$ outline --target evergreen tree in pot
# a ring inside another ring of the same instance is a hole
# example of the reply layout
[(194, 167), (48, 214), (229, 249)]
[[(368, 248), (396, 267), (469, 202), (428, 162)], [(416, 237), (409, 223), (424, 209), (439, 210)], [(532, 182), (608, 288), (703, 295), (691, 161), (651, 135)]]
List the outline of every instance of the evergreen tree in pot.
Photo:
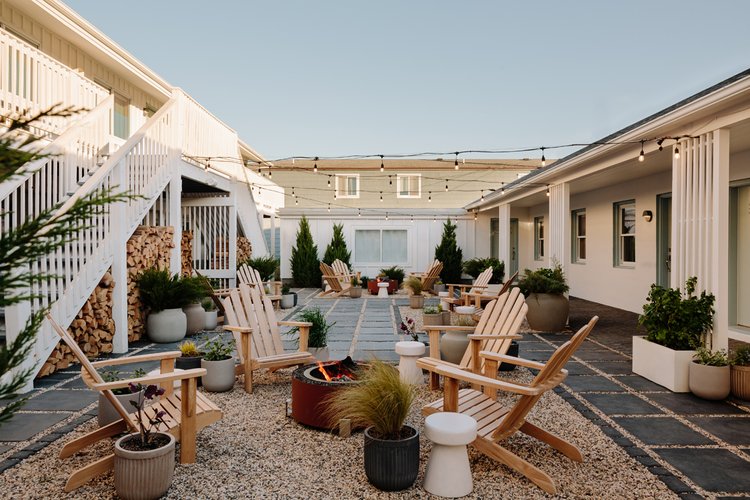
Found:
[(412, 386), (402, 381), (396, 368), (375, 359), (365, 371), (360, 383), (352, 385), (334, 393), (328, 400), (326, 412), (331, 421), (338, 421), (343, 418), (351, 419), (352, 427), (365, 428), (364, 439), (364, 460), (365, 472), (369, 482), (379, 489), (386, 491), (399, 491), (410, 487), (416, 479), (419, 468), (419, 434), (417, 428), (404, 424), (414, 399), (414, 390)]
[(319, 287), (321, 284), (322, 275), (320, 270), (318, 256), (318, 248), (314, 243), (307, 218), (303, 216), (300, 221), (296, 239), (296, 246), (292, 247), (291, 258), (292, 279), (296, 287)]
[(333, 234), (332, 239), (326, 248), (323, 259), (324, 263), (331, 265), (337, 258), (350, 267), (351, 253), (348, 249), (343, 233), (343, 224), (333, 224)]
[(295, 296), (291, 293), (289, 285), (283, 284), (281, 291), (281, 298), (280, 307), (283, 309), (289, 309), (295, 306)]
[(435, 249), (435, 258), (443, 264), (443, 268), (440, 274), (440, 278), (443, 283), (460, 283), (462, 272), (462, 249), (457, 245), (456, 234), (456, 225), (447, 220), (444, 224), (441, 242)]
[(527, 320), (531, 328), (538, 331), (555, 332), (563, 331), (567, 322), (569, 310), (569, 303), (564, 294), (569, 290), (561, 265), (557, 263), (553, 268), (540, 268), (536, 270), (525, 269), (524, 274), (519, 281), (518, 285), (521, 291), (526, 297), (526, 303), (528, 307)]
[(232, 341), (226, 341), (220, 336), (206, 343), (203, 359), (201, 359), (201, 368), (205, 368), (208, 372), (202, 378), (203, 385), (206, 390), (214, 392), (223, 392), (231, 390), (234, 385), (235, 379), (235, 364), (233, 355)]

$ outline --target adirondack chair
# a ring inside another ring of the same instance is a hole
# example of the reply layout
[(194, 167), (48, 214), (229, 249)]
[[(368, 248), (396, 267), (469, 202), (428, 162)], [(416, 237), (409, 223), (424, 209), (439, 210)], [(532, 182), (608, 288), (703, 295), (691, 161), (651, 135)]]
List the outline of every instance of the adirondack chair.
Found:
[[(96, 442), (126, 432), (138, 432), (136, 416), (129, 414), (113, 394), (111, 390), (127, 387), (129, 383), (162, 385), (166, 393), (155, 403), (145, 409), (149, 417), (160, 411), (166, 411), (164, 422), (155, 428), (160, 432), (171, 433), (180, 443), (180, 463), (192, 463), (196, 462), (196, 432), (222, 418), (222, 411), (202, 393), (197, 391), (197, 378), (205, 374), (206, 369), (196, 369), (174, 372), (174, 360), (181, 355), (180, 351), (165, 352), (92, 362), (86, 356), (72, 337), (48, 314), (47, 319), (81, 364), (82, 379), (90, 389), (102, 392), (122, 418), (112, 423), (66, 443), (60, 453), (60, 458), (66, 458)], [(105, 382), (96, 369), (105, 366), (116, 366), (155, 360), (160, 361), (162, 374), (112, 382)], [(73, 472), (66, 483), (65, 492), (74, 490), (98, 475), (106, 472), (114, 467), (114, 455), (110, 454)], [(174, 391), (174, 382), (180, 380), (181, 389)]]
[[(307, 351), (310, 322), (277, 321), (275, 311), (269, 297), (261, 295), (259, 289), (246, 284), (240, 284), (239, 289), (232, 290), (223, 301), (226, 314), (224, 329), (233, 332), (240, 361), (236, 369), (237, 375), (244, 375), (244, 388), (247, 393), (252, 393), (253, 371), (260, 369), (268, 369), (272, 371), (287, 367), (302, 365), (315, 362), (314, 356)], [(288, 353), (284, 351), (279, 329), (282, 325), (299, 327), (299, 351)]]
[[(528, 308), (521, 292), (517, 288), (508, 293), (504, 294), (488, 304), (486, 311), (482, 316), (476, 326), (424, 325), (429, 336), (430, 346), (429, 357), (419, 358), (424, 365), (437, 365), (449, 364), (457, 369), (468, 370), (474, 373), (483, 373), (485, 368), (485, 362), (479, 355), (480, 351), (490, 352), (498, 354), (505, 354), (510, 346), (512, 340), (521, 338), (518, 331)], [(460, 363), (456, 365), (441, 360), (439, 351), (440, 331), (466, 331), (474, 333), (468, 335), (470, 342)], [(430, 370), (430, 389), (439, 389), (439, 373)]]
[(439, 277), (444, 265), (439, 260), (435, 259), (430, 265), (426, 271), (421, 273), (415, 272), (410, 273), (410, 276), (418, 277), (421, 280), (422, 284), (423, 293), (433, 293), (433, 286)]
[(329, 289), (322, 292), (321, 297), (329, 294), (333, 297), (338, 297), (344, 294), (348, 294), (351, 289), (351, 285), (350, 281), (342, 282), (341, 276), (335, 272), (331, 266), (323, 262), (320, 262), (320, 268), (323, 278), (329, 286)]
[(466, 301), (465, 305), (470, 305), (473, 300), (476, 309), (475, 318), (481, 314), (482, 305), (487, 302), (494, 300), (499, 296), (508, 291), (512, 286), (519, 273), (516, 271), (503, 285), (496, 294), (485, 292), (471, 292), (467, 293)]
[[(478, 353), (484, 358), (486, 367), (484, 375), (462, 370), (449, 364), (417, 361), (417, 365), (440, 374), (445, 378), (443, 398), (422, 408), (422, 414), (427, 415), (442, 411), (463, 413), (476, 419), (478, 424), (478, 434), (472, 445), (479, 451), (525, 476), (549, 494), (557, 494), (554, 480), (542, 470), (505, 448), (500, 443), (519, 431), (546, 443), (566, 456), (578, 462), (583, 462), (582, 454), (576, 446), (527, 421), (527, 417), (541, 397), (549, 390), (560, 384), (568, 374), (564, 366), (592, 330), (599, 318), (595, 316), (572, 337), (555, 351), (546, 363), (542, 363), (485, 351)], [(539, 370), (531, 383), (525, 384), (497, 379), (497, 367), (502, 362)], [(497, 391), (509, 392), (520, 396), (511, 406), (503, 407), (496, 399)], [(474, 387), (459, 390), (459, 385), (461, 381), (470, 383)]]
[(359, 280), (362, 272), (356, 272), (351, 271), (349, 267), (342, 261), (336, 258), (331, 265), (333, 270), (336, 275), (340, 276), (340, 280), (342, 284), (351, 284), (351, 279), (355, 277)]
[(278, 309), (280, 305), (281, 295), (281, 291), (282, 281), (269, 281), (268, 285), (273, 287), (272, 293), (266, 293), (265, 288), (266, 282), (264, 282), (258, 271), (246, 264), (242, 264), (238, 269), (237, 275), (238, 283), (243, 283), (258, 288), (259, 288), (261, 295), (267, 295), (272, 302), (275, 308)]
[[(493, 274), (493, 267), (488, 267), (475, 279), (473, 283), (469, 285), (465, 284), (448, 284), (448, 296), (449, 297), (442, 299), (448, 303), (451, 309), (457, 304), (470, 305), (471, 294), (477, 294), (481, 293), (486, 289)], [(455, 297), (455, 288), (458, 288), (460, 292), (460, 297)]]

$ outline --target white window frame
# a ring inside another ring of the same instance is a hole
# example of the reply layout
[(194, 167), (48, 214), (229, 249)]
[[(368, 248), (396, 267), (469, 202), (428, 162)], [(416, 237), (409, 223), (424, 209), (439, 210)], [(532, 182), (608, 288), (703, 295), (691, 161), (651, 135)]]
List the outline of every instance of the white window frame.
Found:
[[(397, 198), (412, 199), (417, 199), (421, 198), (421, 174), (397, 174), (396, 179), (396, 194)], [(402, 179), (411, 178), (417, 177), (417, 194), (409, 194), (405, 195), (401, 194), (400, 183)]]
[[(402, 227), (383, 227), (385, 228), (367, 226), (353, 228), (354, 232), (354, 238), (355, 242), (354, 249), (354, 263), (358, 265), (374, 265), (387, 266), (396, 265), (403, 266), (409, 264), (410, 248), (409, 249), (410, 232), (408, 228)], [(380, 261), (364, 261), (360, 260), (356, 252), (356, 237), (357, 231), (379, 231), (380, 235), (380, 249), (379, 253), (380, 257)], [(397, 261), (387, 261), (383, 259), (383, 231), (404, 231), (406, 234), (406, 258), (403, 262)]]
[[(335, 174), (335, 190), (337, 198), (348, 199), (356, 199), (360, 198), (360, 175), (352, 173), (353, 174)], [(356, 194), (342, 194), (342, 190), (340, 189), (339, 180), (342, 179), (347, 179), (352, 178), (356, 178)]]
[[(545, 256), (544, 245), (545, 237), (543, 232), (544, 228), (544, 216), (534, 217), (534, 260), (543, 260)], [(542, 227), (542, 235), (540, 238), (540, 233), (539, 228)]]
[[(615, 267), (619, 267), (630, 268), (635, 267), (637, 260), (637, 239), (636, 241), (637, 233), (636, 229), (637, 216), (635, 200), (627, 200), (613, 203), (614, 218), (613, 234), (614, 236), (614, 263)], [(633, 234), (625, 234), (621, 232), (622, 221), (621, 216), (623, 209), (632, 207), (634, 215)], [(634, 247), (635, 260), (631, 261), (627, 261), (623, 260), (625, 238), (633, 238)]]
[(571, 211), (571, 242), (572, 240), (571, 259), (571, 263), (586, 264), (586, 258), (580, 256), (580, 242), (583, 241), (585, 246), (587, 227), (584, 226), (584, 235), (579, 235), (579, 218), (582, 214), (586, 218), (586, 209), (585, 208)]

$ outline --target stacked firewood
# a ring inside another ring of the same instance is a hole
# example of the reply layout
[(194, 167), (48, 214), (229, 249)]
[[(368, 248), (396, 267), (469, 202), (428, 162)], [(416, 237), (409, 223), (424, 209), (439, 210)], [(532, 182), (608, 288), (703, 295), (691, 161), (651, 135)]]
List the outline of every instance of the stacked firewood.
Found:
[(242, 236), (237, 236), (237, 243), (236, 258), (238, 263), (244, 262), (251, 258), (252, 254), (252, 247), (251, 243), (247, 238)]
[(139, 291), (136, 284), (137, 277), (144, 270), (150, 268), (168, 269), (170, 264), (170, 253), (174, 245), (173, 241), (174, 229), (170, 226), (140, 226), (129, 240), (127, 246), (128, 281), (127, 286), (128, 294), (128, 341), (132, 342), (140, 339), (145, 334), (145, 312), (140, 300)]
[[(112, 296), (115, 283), (109, 270), (103, 277), (68, 329), (71, 336), (76, 340), (82, 351), (90, 357), (96, 357), (103, 353), (112, 352), (112, 341), (115, 331), (115, 325), (112, 316)], [(75, 357), (66, 345), (59, 343), (42, 367), (39, 376), (46, 376), (58, 370), (66, 368), (75, 361)]]
[(192, 245), (193, 235), (192, 231), (183, 231), (181, 241), (181, 272), (182, 276), (191, 276), (193, 268), (192, 263)]

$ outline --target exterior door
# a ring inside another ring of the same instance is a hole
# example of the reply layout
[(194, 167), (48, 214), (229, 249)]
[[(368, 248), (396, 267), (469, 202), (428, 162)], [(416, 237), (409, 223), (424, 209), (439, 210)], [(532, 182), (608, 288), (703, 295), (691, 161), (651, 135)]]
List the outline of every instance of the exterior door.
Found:
[(657, 195), (657, 211), (656, 215), (657, 233), (657, 262), (656, 269), (657, 271), (656, 282), (659, 286), (666, 287), (671, 286), (671, 203), (671, 193)]
[(750, 254), (750, 186), (745, 186), (737, 189), (737, 248), (736, 252), (737, 274), (737, 302), (736, 306), (737, 318), (737, 323), (742, 326), (750, 327), (750, 258), (746, 257)]
[(518, 218), (510, 218), (510, 262), (508, 267), (507, 276), (510, 276), (518, 270)]

